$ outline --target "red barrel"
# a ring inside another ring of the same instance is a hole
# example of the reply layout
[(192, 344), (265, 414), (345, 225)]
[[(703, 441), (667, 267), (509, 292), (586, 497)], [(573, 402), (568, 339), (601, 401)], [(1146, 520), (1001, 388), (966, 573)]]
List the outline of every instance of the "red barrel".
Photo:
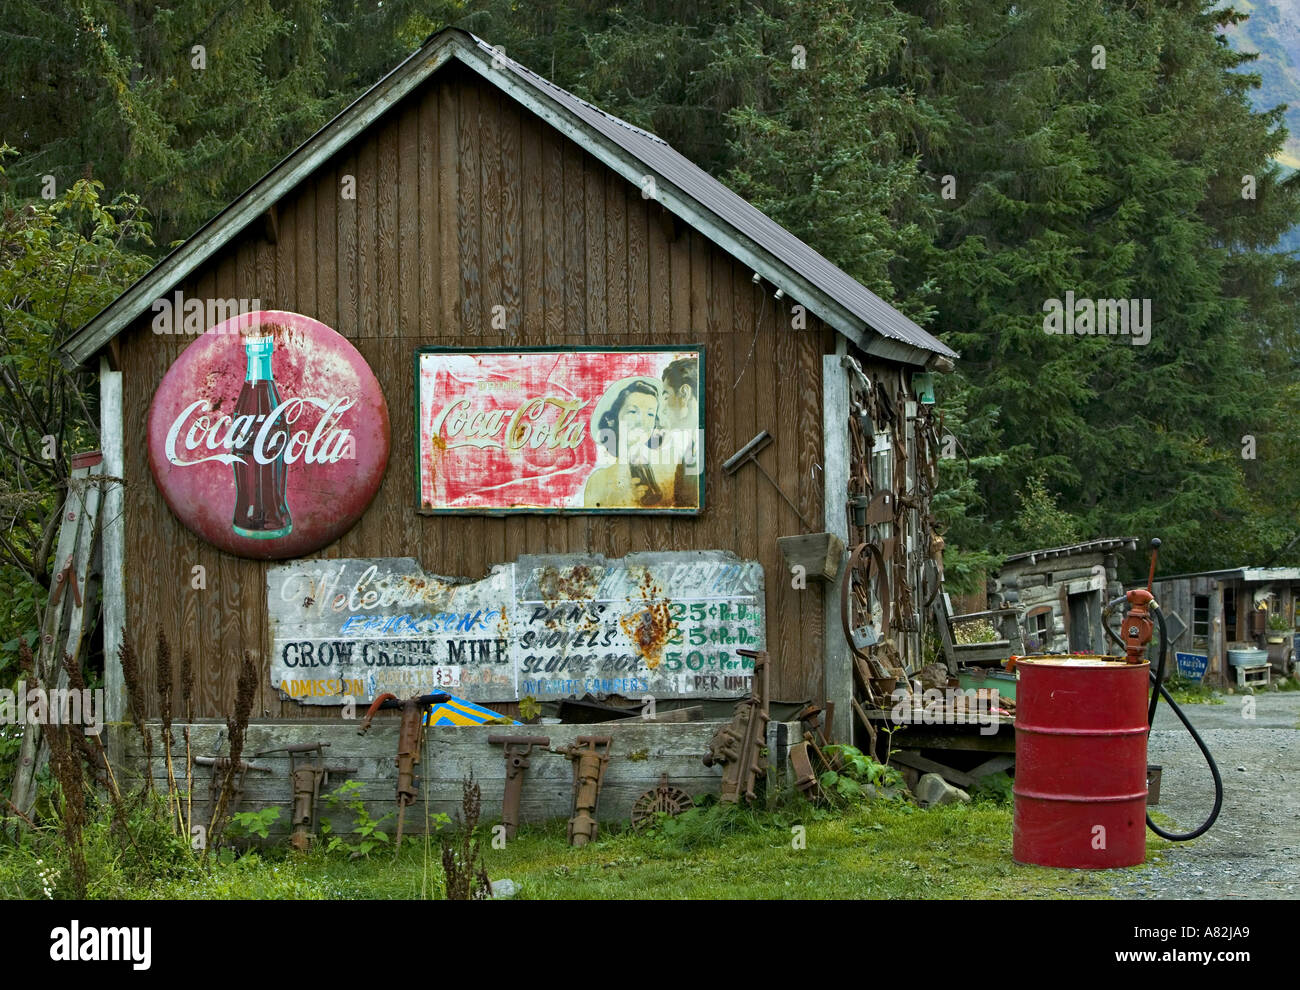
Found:
[(1149, 665), (1102, 657), (1036, 657), (1018, 659), (1013, 859), (1020, 863), (1063, 868), (1115, 868), (1141, 864), (1145, 857), (1145, 818), (1147, 791), (1147, 713)]

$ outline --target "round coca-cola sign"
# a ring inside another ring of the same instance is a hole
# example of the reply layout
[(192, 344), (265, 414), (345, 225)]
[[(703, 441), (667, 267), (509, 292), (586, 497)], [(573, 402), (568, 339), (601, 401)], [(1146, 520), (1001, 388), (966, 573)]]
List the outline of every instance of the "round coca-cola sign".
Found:
[(185, 526), (224, 551), (247, 558), (276, 559), (304, 556), (336, 540), (358, 520), (379, 489), (387, 462), (390, 438), (388, 411), (380, 385), (363, 357), (350, 342), (324, 324), (296, 313), (259, 311), (238, 316), (210, 328), (188, 346), (166, 372), (153, 398), (148, 418), (148, 451), (152, 474), (169, 508)]

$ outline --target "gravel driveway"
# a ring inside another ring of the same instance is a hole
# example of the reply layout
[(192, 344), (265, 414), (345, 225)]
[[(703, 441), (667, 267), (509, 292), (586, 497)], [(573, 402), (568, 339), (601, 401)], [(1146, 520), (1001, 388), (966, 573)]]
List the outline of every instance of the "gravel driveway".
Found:
[[(1183, 709), (1218, 762), (1224, 785), (1223, 809), (1214, 827), (1201, 838), (1161, 850), (1144, 866), (1111, 874), (1111, 894), (1124, 899), (1169, 898), (1300, 899), (1300, 693), (1269, 692), (1252, 696), (1226, 696), (1222, 705), (1188, 704)], [(1174, 821), (1178, 830), (1190, 831), (1208, 815), (1213, 803), (1213, 784), (1201, 753), (1176, 717), (1162, 701), (1149, 742), (1149, 762), (1164, 767), (1158, 811)]]

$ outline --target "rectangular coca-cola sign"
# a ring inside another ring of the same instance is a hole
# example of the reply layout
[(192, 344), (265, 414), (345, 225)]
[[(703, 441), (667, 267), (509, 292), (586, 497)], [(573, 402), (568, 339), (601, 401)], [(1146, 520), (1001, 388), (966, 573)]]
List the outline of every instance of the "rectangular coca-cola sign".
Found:
[(416, 352), (418, 498), (420, 511), (495, 514), (545, 511), (697, 514), (703, 507), (704, 483), (703, 347), (694, 346), (588, 349), (422, 349)]

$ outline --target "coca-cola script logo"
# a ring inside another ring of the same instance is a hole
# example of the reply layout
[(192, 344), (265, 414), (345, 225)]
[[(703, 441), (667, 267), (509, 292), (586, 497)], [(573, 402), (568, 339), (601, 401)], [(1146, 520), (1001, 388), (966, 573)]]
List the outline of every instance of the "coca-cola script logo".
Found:
[(217, 547), (240, 556), (276, 560), (301, 556), (333, 542), (355, 523), (378, 491), (387, 461), (390, 434), (387, 408), (380, 386), (363, 357), (348, 341), (327, 326), (302, 315), (272, 310), (242, 315), (212, 327), (190, 345), (170, 367), (155, 393), (147, 424), (150, 467), (167, 505), (183, 524)]

